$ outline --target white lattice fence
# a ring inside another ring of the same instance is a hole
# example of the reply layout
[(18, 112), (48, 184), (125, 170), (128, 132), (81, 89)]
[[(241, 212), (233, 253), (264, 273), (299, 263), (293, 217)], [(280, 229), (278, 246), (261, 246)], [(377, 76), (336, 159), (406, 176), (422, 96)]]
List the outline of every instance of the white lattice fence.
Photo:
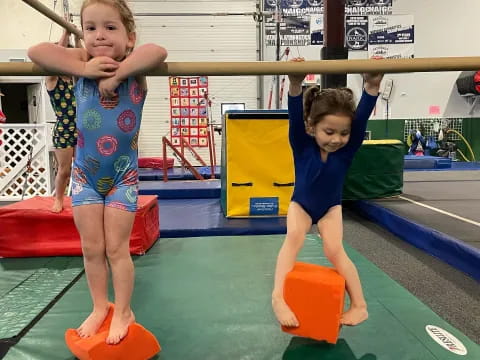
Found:
[(426, 137), (433, 136), (435, 140), (438, 140), (438, 137), (440, 129), (443, 129), (444, 135), (444, 140), (454, 141), (456, 140), (460, 140), (460, 137), (455, 133), (446, 133), (446, 129), (452, 129), (457, 131), (462, 134), (463, 127), (462, 125), (463, 119), (459, 118), (425, 118), (421, 119), (413, 119), (405, 120), (404, 127), (404, 138), (405, 142), (412, 131), (422, 130), (422, 135)]
[[(50, 168), (49, 157), (46, 139), (47, 139), (47, 128), (44, 124), (40, 125), (24, 124), (0, 125), (0, 201), (17, 201), (39, 195), (50, 195), (52, 192), (50, 177)], [(27, 166), (31, 156), (30, 166)]]

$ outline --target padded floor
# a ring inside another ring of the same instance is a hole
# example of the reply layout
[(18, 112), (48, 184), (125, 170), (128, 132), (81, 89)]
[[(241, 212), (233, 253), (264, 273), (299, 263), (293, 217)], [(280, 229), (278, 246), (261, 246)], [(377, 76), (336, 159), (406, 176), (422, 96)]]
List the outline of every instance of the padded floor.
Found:
[[(195, 180), (195, 178), (192, 174), (188, 169), (183, 169), (179, 167), (168, 168), (168, 179), (173, 180)], [(139, 181), (156, 180), (163, 180), (163, 170), (159, 169), (139, 168)], [(196, 169), (205, 179), (210, 178), (211, 168), (207, 166), (208, 167), (196, 167)], [(215, 172), (215, 178), (220, 179), (220, 167), (216, 165)]]
[[(425, 331), (425, 326), (431, 324), (443, 328), (458, 338), (469, 352), (460, 358), (470, 360), (480, 359), (480, 348), (434, 313), (412, 295), (351, 248), (346, 249), (358, 267), (363, 282), (370, 313), (370, 319), (358, 327), (343, 327), (338, 344), (334, 346), (282, 333), (276, 324), (270, 306), (270, 297), (276, 254), (283, 240), (282, 235), (162, 239), (144, 256), (136, 259), (136, 289), (132, 300), (137, 319), (157, 336), (163, 348), (157, 359), (264, 359), (393, 360), (447, 360), (459, 358), (436, 343)], [(85, 279), (81, 278), (6, 356), (6, 360), (37, 360), (73, 359), (63, 341), (63, 334), (66, 328), (76, 326), (90, 311), (90, 299)], [(326, 265), (326, 260), (321, 255), (321, 244), (316, 236), (310, 234), (298, 260)]]
[[(434, 172), (404, 173), (404, 182), (403, 197), (470, 220), (480, 224), (480, 171), (472, 171)], [(400, 198), (376, 200), (375, 203), (394, 211), (404, 217), (416, 222), (430, 227), (480, 249), (479, 225), (468, 223), (447, 215), (442, 214)]]
[(404, 155), (404, 169), (429, 169), (448, 168), (452, 168), (452, 163), (451, 159), (447, 158), (432, 156), (426, 156)]
[(406, 173), (407, 172), (413, 172), (432, 171), (439, 172), (448, 171), (452, 171), (473, 170), (480, 170), (480, 162), (465, 162), (455, 161), (451, 163), (451, 168), (426, 169), (404, 169)]
[(0, 258), (0, 340), (15, 337), (58, 295), (83, 271), (82, 258), (63, 257), (51, 258)]
[(160, 235), (162, 238), (179, 237), (188, 237), (222, 235), (227, 235), (282, 234), (286, 232), (286, 217), (258, 218), (243, 218), (227, 219), (223, 214), (220, 204), (220, 199), (177, 199), (159, 200), (160, 222)]
[(381, 224), (394, 234), (433, 255), (480, 281), (480, 269), (478, 265), (480, 258), (480, 238), (478, 234), (480, 223), (480, 171), (476, 170), (464, 171), (432, 172), (404, 172), (404, 188), (402, 196), (385, 199), (358, 202), (356, 207), (359, 212), (372, 220)]
[(176, 180), (165, 182), (160, 180), (150, 181), (141, 181), (139, 184), (139, 194), (144, 195), (157, 195), (158, 199), (181, 199), (185, 198), (189, 199), (202, 198), (220, 198), (221, 185), (219, 180), (213, 179), (204, 181), (192, 180)]

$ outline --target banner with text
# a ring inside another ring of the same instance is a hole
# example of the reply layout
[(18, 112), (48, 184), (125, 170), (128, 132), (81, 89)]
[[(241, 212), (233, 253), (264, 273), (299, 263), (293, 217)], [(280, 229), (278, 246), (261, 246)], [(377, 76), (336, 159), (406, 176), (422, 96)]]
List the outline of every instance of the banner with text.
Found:
[(369, 16), (368, 44), (369, 57), (376, 56), (393, 59), (398, 58), (414, 58), (414, 19), (413, 15), (399, 15), (379, 16)]
[[(280, 46), (296, 46), (319, 45), (323, 45), (323, 13), (324, 11), (323, 0), (280, 0)], [(376, 14), (387, 15), (392, 13), (392, 0), (346, 0), (345, 13), (348, 16), (364, 16)], [(275, 16), (265, 18), (265, 40), (267, 46), (276, 46), (277, 30)], [(264, 10), (270, 12), (276, 12), (277, 0), (264, 0)]]
[(413, 15), (392, 15), (386, 16), (380, 15), (382, 16), (370, 16), (369, 21), (369, 34), (368, 38), (369, 44), (399, 44), (414, 43), (414, 22)]
[(346, 32), (345, 37), (345, 41), (348, 49), (355, 51), (366, 51), (368, 48), (368, 33), (369, 23), (368, 16), (346, 16), (345, 27)]
[(375, 57), (380, 57), (388, 59), (414, 58), (414, 44), (392, 44), (372, 45), (370, 44), (368, 48), (368, 58)]

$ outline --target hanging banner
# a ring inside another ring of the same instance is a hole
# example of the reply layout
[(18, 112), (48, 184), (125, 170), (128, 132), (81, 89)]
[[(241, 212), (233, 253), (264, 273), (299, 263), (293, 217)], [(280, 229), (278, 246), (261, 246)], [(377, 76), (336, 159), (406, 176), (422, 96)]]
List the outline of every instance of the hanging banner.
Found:
[(182, 137), (189, 142), (192, 147), (204, 147), (208, 146), (208, 139), (207, 132), (208, 118), (207, 101), (205, 95), (208, 94), (208, 77), (204, 76), (196, 77), (169, 77), (170, 91), (170, 110), (171, 108), (170, 136), (172, 144), (176, 146), (180, 146)]
[[(310, 45), (311, 41), (310, 36), (310, 19), (307, 17), (298, 17), (290, 17), (280, 24), (280, 42), (281, 46), (305, 46)], [(276, 33), (277, 29), (275, 23), (265, 23), (265, 40), (267, 46), (276, 46), (276, 41), (277, 37)]]
[[(280, 25), (280, 46), (306, 46), (311, 44), (311, 23), (310, 14), (319, 14), (323, 11), (322, 0), (281, 0), (280, 7), (281, 14)], [(265, 40), (267, 46), (276, 46), (277, 30), (275, 16), (266, 18), (265, 23)], [(277, 0), (265, 0), (264, 7), (265, 11), (276, 12)]]
[(368, 16), (346, 16), (346, 20), (345, 25), (346, 30), (345, 41), (348, 49), (355, 51), (364, 51), (368, 49)]
[(377, 57), (381, 57), (387, 59), (414, 58), (414, 43), (410, 44), (391, 44), (373, 45), (369, 44), (368, 49), (368, 58)]
[[(296, 46), (323, 45), (323, 26), (324, 0), (280, 0), (280, 5), (280, 46)], [(386, 15), (392, 13), (392, 0), (347, 0), (345, 6), (345, 14), (349, 16), (365, 16), (373, 14), (381, 14)], [(265, 36), (266, 46), (276, 46), (277, 33), (276, 20), (276, 16), (272, 16), (265, 19)], [(264, 0), (264, 10), (273, 13), (277, 10), (277, 0)]]
[[(346, 15), (360, 15), (383, 14), (392, 14), (392, 0), (346, 0), (345, 5), (345, 11)], [(283, 16), (301, 16), (315, 14), (324, 14), (324, 0), (281, 0), (280, 5), (281, 11)], [(275, 11), (277, 4), (277, 0), (264, 0), (264, 7), (265, 11)]]
[(324, 19), (323, 14), (312, 14), (310, 18), (310, 27), (311, 41), (311, 45), (323, 45), (324, 39)]
[(392, 4), (392, 0), (346, 0), (345, 15), (366, 15), (381, 14), (385, 15), (392, 14), (393, 10)]
[(414, 43), (414, 22), (413, 15), (391, 15), (387, 16), (369, 16), (369, 34), (368, 38), (369, 44), (399, 44)]

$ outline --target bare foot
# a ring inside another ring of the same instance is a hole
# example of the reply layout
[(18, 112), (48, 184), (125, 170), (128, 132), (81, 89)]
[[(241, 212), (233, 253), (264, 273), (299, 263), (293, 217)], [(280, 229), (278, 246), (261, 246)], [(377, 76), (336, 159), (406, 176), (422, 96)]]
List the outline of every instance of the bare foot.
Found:
[(54, 204), (51, 209), (52, 212), (55, 213), (60, 213), (63, 209), (63, 201), (56, 198), (55, 197)]
[(118, 344), (123, 338), (127, 335), (129, 326), (135, 322), (135, 317), (132, 311), (129, 309), (127, 313), (123, 313), (115, 311), (114, 312), (108, 336), (107, 335), (106, 343), (112, 345)]
[(108, 313), (109, 309), (107, 305), (104, 310), (98, 310), (94, 309), (93, 311), (80, 326), (77, 330), (78, 335), (83, 338), (86, 338), (95, 335), (100, 327), (103, 323)]
[(272, 297), (272, 306), (276, 317), (279, 323), (284, 326), (289, 327), (298, 327), (299, 323), (296, 317), (286, 303), (282, 297)]
[(350, 307), (346, 312), (342, 314), (342, 316), (341, 321), (340, 319), (341, 324), (351, 326), (357, 325), (364, 321), (368, 319), (368, 312), (366, 307), (362, 306), (363, 307)]

